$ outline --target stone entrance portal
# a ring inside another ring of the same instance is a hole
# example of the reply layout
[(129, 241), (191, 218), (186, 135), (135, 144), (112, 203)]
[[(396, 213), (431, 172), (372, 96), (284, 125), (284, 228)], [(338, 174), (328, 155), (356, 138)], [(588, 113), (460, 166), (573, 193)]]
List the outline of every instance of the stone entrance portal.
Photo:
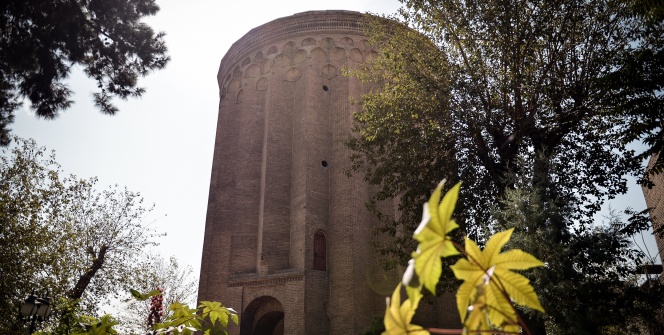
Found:
[(240, 335), (284, 335), (284, 310), (282, 305), (276, 298), (268, 296), (264, 296), (255, 299), (247, 306), (241, 316)]

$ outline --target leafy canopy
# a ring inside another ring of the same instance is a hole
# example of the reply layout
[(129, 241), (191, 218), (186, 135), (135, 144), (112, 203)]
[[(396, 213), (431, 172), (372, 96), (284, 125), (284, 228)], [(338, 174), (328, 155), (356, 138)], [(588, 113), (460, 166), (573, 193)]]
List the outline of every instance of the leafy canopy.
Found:
[[(511, 243), (550, 265), (530, 271), (527, 278), (541, 287), (540, 301), (549, 313), (543, 318), (533, 315), (542, 333), (545, 326), (560, 329), (562, 333), (597, 334), (603, 326), (633, 320), (656, 320), (645, 307), (650, 295), (660, 295), (651, 289), (631, 287), (629, 280), (644, 260), (644, 255), (630, 248), (630, 239), (650, 226), (635, 210), (622, 226), (599, 227), (595, 218), (604, 204), (627, 190), (627, 177), (644, 175), (637, 154), (624, 145), (631, 139), (661, 139), (661, 59), (662, 33), (661, 6), (640, 1), (652, 14), (641, 16), (636, 13), (637, 1), (600, 0), (591, 2), (579, 0), (519, 1), (406, 0), (395, 22), (380, 18), (370, 19), (369, 30), (378, 58), (353, 73), (374, 90), (360, 99), (353, 135), (346, 142), (352, 153), (352, 173), (360, 173), (379, 190), (368, 205), (382, 222), (377, 232), (387, 236), (377, 242), (389, 265), (405, 264), (419, 241), (409, 238), (420, 220), (422, 205), (430, 196), (422, 191), (436, 188), (435, 180), (465, 181), (455, 217), (461, 231), (482, 247), (494, 232), (515, 228)], [(381, 211), (380, 201), (398, 199), (399, 215)], [(443, 271), (440, 286), (452, 287), (453, 276)], [(569, 313), (568, 305), (593, 316), (583, 319)], [(425, 247), (433, 256), (435, 243)]]
[(78, 305), (81, 313), (94, 314), (102, 301), (107, 301), (119, 292), (133, 285), (141, 273), (151, 271), (143, 266), (142, 262), (136, 262), (150, 246), (155, 245), (154, 238), (159, 235), (144, 222), (145, 215), (152, 209), (144, 207), (140, 195), (123, 188), (115, 187), (99, 190), (95, 187), (96, 179), (80, 179), (75, 176), (62, 177), (62, 173), (53, 153), (49, 154), (45, 148), (37, 146), (35, 141), (15, 138), (13, 146), (3, 149), (0, 158), (0, 243), (0, 270), (0, 333), (19, 333), (26, 323), (16, 319), (16, 314), (22, 301), (35, 289), (47, 291), (54, 302), (64, 298)]
[(141, 96), (146, 90), (138, 86), (138, 78), (158, 69), (164, 68), (169, 61), (164, 40), (164, 33), (157, 33), (141, 19), (158, 13), (159, 8), (154, 0), (92, 0), (88, 1), (14, 0), (0, 1), (0, 86), (0, 145), (9, 144), (8, 127), (13, 120), (13, 114), (26, 98), (39, 117), (50, 119), (57, 117), (60, 112), (70, 107), (72, 90), (64, 83), (74, 67), (80, 66), (86, 74), (97, 82), (98, 91), (93, 94), (95, 104), (103, 113), (112, 115), (119, 111), (110, 101), (115, 97), (123, 99)]

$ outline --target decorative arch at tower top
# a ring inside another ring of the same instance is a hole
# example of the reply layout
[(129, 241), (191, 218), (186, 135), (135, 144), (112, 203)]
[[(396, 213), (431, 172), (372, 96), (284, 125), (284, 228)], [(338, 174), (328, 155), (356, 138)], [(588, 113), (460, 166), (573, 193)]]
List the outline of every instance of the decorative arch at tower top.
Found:
[[(250, 64), (246, 62), (249, 56), (262, 50), (263, 54), (267, 56), (273, 56), (281, 51), (292, 59), (297, 46), (306, 47), (322, 46), (326, 50), (330, 50), (336, 47), (352, 47), (356, 44), (353, 36), (365, 36), (365, 14), (352, 11), (332, 10), (312, 11), (300, 13), (290, 16), (277, 19), (251, 30), (239, 40), (233, 44), (222, 60), (219, 71), (219, 80), (225, 76), (233, 66), (242, 64), (243, 69)], [(351, 35), (336, 39), (329, 36), (333, 34)], [(291, 40), (299, 40), (297, 44)], [(336, 50), (338, 56), (341, 50)]]

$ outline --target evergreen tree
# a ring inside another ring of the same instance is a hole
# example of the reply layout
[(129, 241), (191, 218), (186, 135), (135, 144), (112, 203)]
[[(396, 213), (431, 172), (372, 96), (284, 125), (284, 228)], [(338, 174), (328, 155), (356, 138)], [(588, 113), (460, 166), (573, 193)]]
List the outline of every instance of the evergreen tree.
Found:
[(0, 3), (0, 145), (7, 145), (9, 141), (9, 126), (13, 119), (13, 114), (25, 98), (29, 101), (37, 116), (49, 119), (57, 117), (59, 113), (71, 105), (71, 91), (64, 82), (75, 66), (82, 67), (87, 76), (95, 80), (99, 89), (94, 95), (95, 103), (103, 113), (113, 115), (119, 110), (110, 102), (114, 96), (122, 99), (141, 96), (146, 90), (137, 86), (138, 78), (158, 69), (164, 68), (169, 60), (164, 41), (164, 33), (155, 33), (151, 27), (141, 21), (144, 17), (156, 14), (159, 9), (154, 0), (68, 0), (62, 1), (40, 0), (5, 0)]

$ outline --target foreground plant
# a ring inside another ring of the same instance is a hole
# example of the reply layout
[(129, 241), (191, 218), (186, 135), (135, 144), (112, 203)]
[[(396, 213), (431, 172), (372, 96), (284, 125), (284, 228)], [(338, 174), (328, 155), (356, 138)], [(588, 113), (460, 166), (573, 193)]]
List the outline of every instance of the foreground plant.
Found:
[[(203, 301), (197, 308), (191, 308), (186, 305), (176, 302), (169, 305), (168, 309), (172, 313), (163, 322), (152, 325), (145, 335), (157, 335), (161, 334), (168, 335), (191, 335), (195, 332), (201, 332), (205, 335), (228, 335), (226, 329), (230, 320), (238, 325), (238, 319), (237, 312), (231, 308), (227, 308), (223, 306), (218, 302)], [(73, 335), (106, 335), (119, 333), (113, 327), (119, 323), (108, 315), (104, 315), (101, 319), (86, 326), (85, 331)], [(134, 298), (141, 301), (151, 298), (161, 296), (162, 292), (158, 290), (154, 290), (148, 293), (142, 294), (135, 290), (131, 290), (131, 293)]]
[[(464, 246), (459, 245), (448, 234), (459, 226), (451, 217), (455, 208), (461, 183), (457, 183), (441, 198), (444, 180), (438, 186), (424, 206), (422, 221), (412, 237), (419, 242), (417, 249), (413, 254), (402, 280), (387, 303), (385, 318), (386, 335), (422, 334), (480, 334), (484, 333), (515, 334), (523, 332), (530, 334), (529, 330), (517, 312), (515, 304), (545, 312), (537, 296), (528, 279), (512, 270), (522, 270), (545, 265), (540, 261), (526, 252), (516, 249), (501, 253), (501, 249), (510, 239), (513, 229), (494, 234), (487, 242), (485, 247), (482, 251), (475, 242), (466, 237)], [(423, 286), (433, 294), (442, 272), (442, 258), (461, 254), (466, 257), (457, 261), (451, 268), (457, 278), (464, 281), (457, 292), (457, 306), (464, 329), (455, 330), (430, 328), (426, 329), (410, 323), (421, 299)], [(401, 304), (401, 293), (402, 285), (406, 287), (408, 298)]]

